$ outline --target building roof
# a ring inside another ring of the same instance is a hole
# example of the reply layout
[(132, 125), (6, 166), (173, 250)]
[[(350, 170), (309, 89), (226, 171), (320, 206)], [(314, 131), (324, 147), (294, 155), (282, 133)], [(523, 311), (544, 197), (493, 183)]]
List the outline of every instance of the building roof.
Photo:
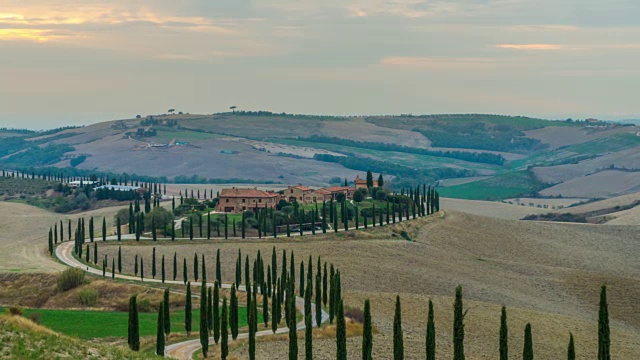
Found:
[(329, 192), (332, 193), (348, 191), (352, 190), (352, 188), (343, 186), (331, 186), (333, 187), (329, 187), (321, 189), (319, 190), (324, 190)]
[(224, 197), (235, 198), (268, 198), (277, 197), (278, 195), (277, 193), (248, 188), (232, 188), (230, 189), (223, 189), (220, 193), (220, 198)]
[(104, 185), (95, 188), (96, 190), (99, 189), (107, 189), (119, 191), (129, 191), (133, 190), (136, 191), (144, 188), (140, 187), (134, 186), (112, 185)]
[(314, 190), (306, 186), (298, 185), (300, 186), (296, 186), (293, 188), (303, 191), (312, 191)]
[(314, 191), (316, 192), (314, 193), (316, 193), (324, 195), (331, 195), (332, 193), (332, 192), (325, 189), (318, 189)]

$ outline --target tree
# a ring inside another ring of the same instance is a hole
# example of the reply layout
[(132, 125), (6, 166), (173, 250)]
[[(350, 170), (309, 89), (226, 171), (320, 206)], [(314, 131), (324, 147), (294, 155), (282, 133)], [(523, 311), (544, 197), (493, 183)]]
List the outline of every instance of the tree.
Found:
[(121, 241), (121, 227), (120, 220), (118, 217), (116, 221), (117, 222), (116, 226), (117, 230), (117, 240), (120, 241)]
[(210, 286), (208, 289), (207, 304), (207, 322), (208, 332), (211, 333), (213, 329), (213, 290)]
[(364, 311), (363, 337), (362, 348), (362, 360), (372, 360), (372, 347), (373, 343), (372, 328), (371, 312), (370, 307), (370, 303), (369, 299), (365, 300)]
[(186, 258), (183, 258), (183, 281), (185, 284), (189, 281), (188, 280), (187, 263)]
[[(229, 320), (232, 337), (233, 340), (236, 340), (238, 333), (238, 300), (236, 287), (234, 283), (231, 288), (230, 300), (229, 315)], [(247, 283), (247, 289), (249, 286)], [(249, 295), (246, 297), (249, 298)]]
[(162, 283), (165, 283), (166, 276), (165, 267), (165, 257), (163, 253), (161, 261), (161, 279)]
[(500, 331), (500, 343), (499, 347), (500, 353), (500, 360), (508, 360), (508, 333), (507, 320), (506, 307), (502, 306), (501, 320)]
[(337, 351), (336, 355), (337, 360), (347, 360), (346, 334), (346, 325), (344, 315), (344, 307), (343, 302), (344, 301), (340, 300), (337, 307), (337, 320), (336, 335)]
[(567, 359), (570, 360), (575, 360), (575, 348), (573, 335), (570, 332), (570, 339), (567, 352)]
[(315, 309), (316, 323), (317, 327), (320, 327), (322, 322), (322, 303), (321, 280), (321, 275), (320, 271), (316, 274), (315, 291)]
[(384, 181), (383, 176), (381, 173), (378, 178), (378, 187), (382, 188), (384, 184)]
[(177, 277), (177, 252), (174, 252), (173, 263), (173, 281), (175, 281)]
[(400, 298), (397, 294), (396, 302), (394, 320), (393, 334), (394, 340), (394, 360), (400, 360), (404, 359), (403, 331), (402, 330), (401, 307)]
[(531, 325), (530, 323), (527, 323), (525, 327), (524, 343), (523, 356), (523, 360), (534, 360), (533, 347), (532, 334)]
[[(102, 240), (105, 241), (106, 241), (107, 228), (106, 227), (106, 218), (103, 218), (102, 229)], [(61, 230), (62, 232), (62, 228), (61, 226)]]
[(453, 331), (454, 353), (454, 360), (465, 360), (464, 347), (464, 317), (467, 312), (463, 312), (462, 291), (462, 287), (458, 286), (456, 290), (454, 306), (454, 318)]
[(299, 292), (299, 296), (301, 297), (305, 296), (305, 287), (304, 266), (304, 261), (301, 261), (300, 266), (300, 270), (299, 277), (300, 275), (299, 287), (300, 285)]
[(366, 177), (366, 181), (367, 189), (369, 189), (373, 188), (373, 176), (371, 171), (369, 170), (368, 169)]
[(327, 306), (328, 296), (328, 277), (327, 268), (327, 264), (325, 261), (324, 265), (323, 278), (323, 285), (322, 283), (323, 289), (323, 293), (322, 297), (323, 299), (323, 303), (325, 307)]
[[(118, 272), (121, 273), (122, 271), (122, 259), (121, 246), (119, 246), (118, 249)], [(96, 248), (97, 250), (97, 246), (94, 246), (94, 252)]]
[(296, 323), (295, 300), (293, 285), (293, 276), (290, 280), (290, 284), (289, 289), (287, 292), (288, 295), (286, 299), (288, 312), (287, 314), (288, 316), (287, 322), (289, 329), (289, 360), (298, 360), (298, 355), (297, 334)]
[(128, 329), (128, 345), (131, 350), (138, 351), (140, 347), (139, 332), (139, 321), (137, 303), (137, 299), (136, 295), (130, 296), (129, 306)]
[(249, 342), (249, 360), (255, 360), (256, 337), (257, 327), (257, 311), (255, 303), (256, 303), (255, 292), (252, 304), (254, 304), (247, 309), (248, 313), (247, 320), (248, 318)]
[(220, 253), (220, 249), (217, 249), (216, 262), (216, 279), (219, 287), (222, 283), (221, 278), (221, 268)]
[(161, 302), (158, 311), (157, 329), (156, 348), (156, 355), (164, 357), (165, 343), (164, 325), (165, 323), (165, 306), (163, 302)]
[(313, 356), (312, 339), (313, 335), (312, 330), (312, 316), (310, 313), (306, 313), (308, 314), (305, 314), (305, 360), (313, 360)]
[(199, 275), (199, 270), (198, 259), (197, 254), (194, 254), (194, 260), (193, 264), (194, 270), (194, 278), (196, 282), (197, 282), (199, 278), (198, 273)]
[(156, 249), (157, 248), (153, 247), (152, 252), (152, 276), (155, 280), (156, 272)]
[(212, 318), (213, 324), (213, 334), (215, 343), (218, 344), (220, 337), (220, 319), (219, 296), (219, 289), (220, 287), (218, 282), (216, 281), (214, 285), (213, 294), (213, 298), (212, 302), (213, 304), (212, 308), (213, 314)]
[(435, 328), (434, 313), (433, 304), (430, 298), (428, 304), (427, 334), (426, 335), (426, 360), (435, 360), (436, 348), (436, 333)]
[(207, 358), (209, 342), (208, 344), (209, 337), (207, 321), (207, 290), (205, 285), (201, 286), (200, 303), (200, 319), (199, 330), (200, 342), (202, 347), (202, 351), (203, 357)]
[(223, 302), (221, 316), (221, 359), (226, 360), (228, 353), (228, 328), (227, 301), (226, 297), (223, 298)]
[(171, 329), (170, 309), (169, 294), (169, 288), (167, 288), (164, 292), (163, 300), (164, 312), (164, 331), (167, 336), (169, 336)]
[(610, 360), (610, 334), (608, 312), (608, 308), (606, 290), (606, 284), (601, 285), (601, 291), (599, 309), (598, 332), (598, 360)]
[(190, 336), (192, 329), (192, 302), (191, 289), (190, 282), (188, 282), (187, 285), (186, 295), (185, 308), (185, 330), (187, 334), (187, 336)]

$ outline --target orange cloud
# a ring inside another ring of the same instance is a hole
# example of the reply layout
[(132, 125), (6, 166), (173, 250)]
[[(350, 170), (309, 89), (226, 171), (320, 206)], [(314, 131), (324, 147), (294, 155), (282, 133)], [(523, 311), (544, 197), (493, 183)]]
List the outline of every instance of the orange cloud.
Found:
[(499, 44), (495, 47), (504, 49), (527, 50), (540, 50), (544, 51), (555, 50), (560, 50), (567, 49), (565, 46), (557, 44)]
[(61, 35), (57, 35), (51, 30), (29, 29), (0, 29), (0, 41), (5, 40), (5, 41), (16, 40), (24, 40), (40, 42), (44, 42), (57, 39), (64, 38), (67, 36)]

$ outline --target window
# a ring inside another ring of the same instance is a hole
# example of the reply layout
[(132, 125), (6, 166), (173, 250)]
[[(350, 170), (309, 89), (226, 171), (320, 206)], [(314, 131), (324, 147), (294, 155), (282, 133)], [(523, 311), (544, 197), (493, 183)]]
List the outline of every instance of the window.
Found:
[(293, 188), (290, 192), (291, 192), (292, 195), (294, 191), (293, 192)]
[(242, 199), (242, 203), (245, 203), (246, 201), (246, 199)]
[(262, 203), (262, 199), (259, 199), (259, 203)]
[(228, 197), (226, 200), (226, 203), (230, 202), (229, 201)]

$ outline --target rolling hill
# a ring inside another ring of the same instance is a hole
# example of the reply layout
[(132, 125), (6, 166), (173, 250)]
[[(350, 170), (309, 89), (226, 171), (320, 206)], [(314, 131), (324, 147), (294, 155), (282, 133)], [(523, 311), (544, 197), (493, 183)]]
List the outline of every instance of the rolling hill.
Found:
[[(152, 177), (159, 182), (193, 183), (301, 183), (318, 186), (349, 180), (369, 169), (376, 173), (383, 173), (394, 188), (407, 187), (419, 182), (440, 182), (442, 196), (481, 200), (499, 200), (530, 195), (551, 197), (606, 198), (635, 192), (640, 189), (640, 127), (605, 123), (553, 121), (523, 117), (475, 114), (455, 115), (337, 117), (281, 114), (266, 112), (238, 112), (209, 115), (161, 115), (105, 122), (78, 128), (60, 128), (43, 133), (2, 130), (3, 143), (0, 147), (0, 167), (23, 170), (48, 167), (65, 168), (65, 173), (80, 175), (98, 171)], [(605, 191), (597, 185), (603, 182), (611, 184)]]

